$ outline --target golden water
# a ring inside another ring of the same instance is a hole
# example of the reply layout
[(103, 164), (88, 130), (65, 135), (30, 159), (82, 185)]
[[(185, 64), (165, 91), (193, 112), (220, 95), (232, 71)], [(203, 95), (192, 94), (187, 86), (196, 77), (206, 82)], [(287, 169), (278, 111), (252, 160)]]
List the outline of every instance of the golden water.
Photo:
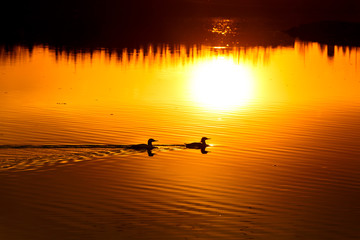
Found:
[[(98, 50), (79, 53), (57, 51), (49, 47), (37, 46), (31, 51), (21, 46), (10, 52), (1, 51), (0, 66), (0, 204), (0, 239), (84, 239), (308, 239), (352, 239), (359, 238), (360, 156), (360, 55), (358, 49), (335, 46), (333, 57), (330, 47), (312, 43), (295, 42), (293, 47), (264, 48), (164, 45), (114, 51)], [(153, 150), (154, 156), (121, 148), (108, 148), (109, 144), (127, 145), (146, 142), (148, 138), (156, 138), (160, 147)], [(210, 137), (207, 155), (180, 145), (186, 142), (199, 141), (202, 136)], [(68, 145), (85, 146), (81, 148), (63, 147)], [(89, 149), (84, 145), (104, 146)], [(33, 147), (52, 144), (51, 148)]]

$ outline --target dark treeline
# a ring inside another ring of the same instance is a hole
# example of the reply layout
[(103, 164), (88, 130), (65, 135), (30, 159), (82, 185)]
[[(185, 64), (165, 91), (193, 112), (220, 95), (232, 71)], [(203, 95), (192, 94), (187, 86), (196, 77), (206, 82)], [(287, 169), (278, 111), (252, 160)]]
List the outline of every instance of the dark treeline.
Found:
[[(142, 41), (145, 39), (151, 41), (167, 41), (177, 37), (176, 33), (181, 32), (186, 27), (187, 33), (197, 32), (196, 26), (192, 25), (190, 20), (184, 22), (178, 17), (183, 16), (192, 16), (191, 12), (196, 11), (193, 6), (185, 4), (180, 4), (176, 1), (169, 2), (160, 0), (148, 1), (131, 1), (127, 2), (106, 0), (102, 1), (98, 1), (68, 0), (56, 2), (38, 0), (22, 4), (10, 3), (2, 7), (1, 22), (3, 35), (2, 41), (12, 42), (16, 41), (37, 42), (53, 44), (70, 44), (79, 45), (95, 43), (98, 44), (110, 44), (113, 42), (125, 42)], [(196, 12), (201, 16), (201, 11)]]
[[(23, 3), (12, 1), (2, 3), (0, 16), (2, 36), (0, 41), (4, 44), (46, 44), (56, 46), (95, 47), (122, 47), (130, 44), (161, 43), (175, 42), (180, 43), (198, 43), (211, 37), (205, 22), (198, 20), (203, 18), (214, 17), (235, 17), (249, 21), (243, 35), (239, 41), (251, 41), (255, 44), (276, 44), (272, 38), (269, 42), (264, 41), (266, 34), (272, 31), (269, 35), (273, 35), (274, 30), (281, 31), (300, 24), (318, 20), (357, 20), (360, 4), (355, 1), (324, 1), (296, 0), (292, 1), (278, 0), (178, 0), (153, 0), (149, 1), (141, 0), (124, 1), (106, 0), (99, 1), (95, 0), (70, 0), (56, 1), (34, 0)], [(250, 35), (247, 40), (245, 35)]]

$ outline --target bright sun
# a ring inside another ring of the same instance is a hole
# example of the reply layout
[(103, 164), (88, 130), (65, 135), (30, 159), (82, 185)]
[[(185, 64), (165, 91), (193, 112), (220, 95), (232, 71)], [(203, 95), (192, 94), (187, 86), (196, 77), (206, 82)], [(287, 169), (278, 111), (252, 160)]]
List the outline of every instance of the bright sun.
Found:
[(211, 60), (200, 63), (195, 67), (192, 78), (191, 85), (191, 89), (194, 100), (201, 105), (211, 109), (224, 110), (230, 110), (247, 104), (253, 97), (253, 81), (250, 70), (246, 66), (234, 63), (234, 61), (230, 59), (226, 59), (222, 57), (218, 57)]

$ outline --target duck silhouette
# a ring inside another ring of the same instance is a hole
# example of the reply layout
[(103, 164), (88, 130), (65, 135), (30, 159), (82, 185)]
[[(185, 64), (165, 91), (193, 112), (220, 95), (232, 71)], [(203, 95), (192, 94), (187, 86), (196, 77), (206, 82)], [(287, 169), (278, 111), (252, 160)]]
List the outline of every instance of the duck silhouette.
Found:
[(202, 137), (200, 142), (186, 143), (185, 144), (186, 148), (195, 149), (204, 149), (204, 151), (206, 147), (210, 145), (206, 144), (206, 140), (208, 140), (211, 138), (203, 137)]
[(148, 140), (148, 144), (142, 144), (132, 145), (128, 146), (128, 149), (130, 149), (138, 151), (150, 151), (150, 153), (152, 149), (156, 148), (156, 147), (152, 145), (152, 143), (158, 141), (156, 140), (155, 140), (151, 138)]

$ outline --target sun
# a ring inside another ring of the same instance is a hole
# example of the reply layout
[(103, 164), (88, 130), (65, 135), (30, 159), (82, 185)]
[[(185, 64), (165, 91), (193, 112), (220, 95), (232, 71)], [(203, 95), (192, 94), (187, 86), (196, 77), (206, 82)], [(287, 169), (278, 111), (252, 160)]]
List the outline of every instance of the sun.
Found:
[(246, 105), (253, 97), (254, 93), (254, 85), (250, 69), (244, 65), (238, 64), (231, 59), (227, 59), (223, 57), (216, 57), (216, 58), (200, 63), (194, 69), (191, 80), (191, 90), (194, 101), (207, 108), (221, 110), (231, 110)]

